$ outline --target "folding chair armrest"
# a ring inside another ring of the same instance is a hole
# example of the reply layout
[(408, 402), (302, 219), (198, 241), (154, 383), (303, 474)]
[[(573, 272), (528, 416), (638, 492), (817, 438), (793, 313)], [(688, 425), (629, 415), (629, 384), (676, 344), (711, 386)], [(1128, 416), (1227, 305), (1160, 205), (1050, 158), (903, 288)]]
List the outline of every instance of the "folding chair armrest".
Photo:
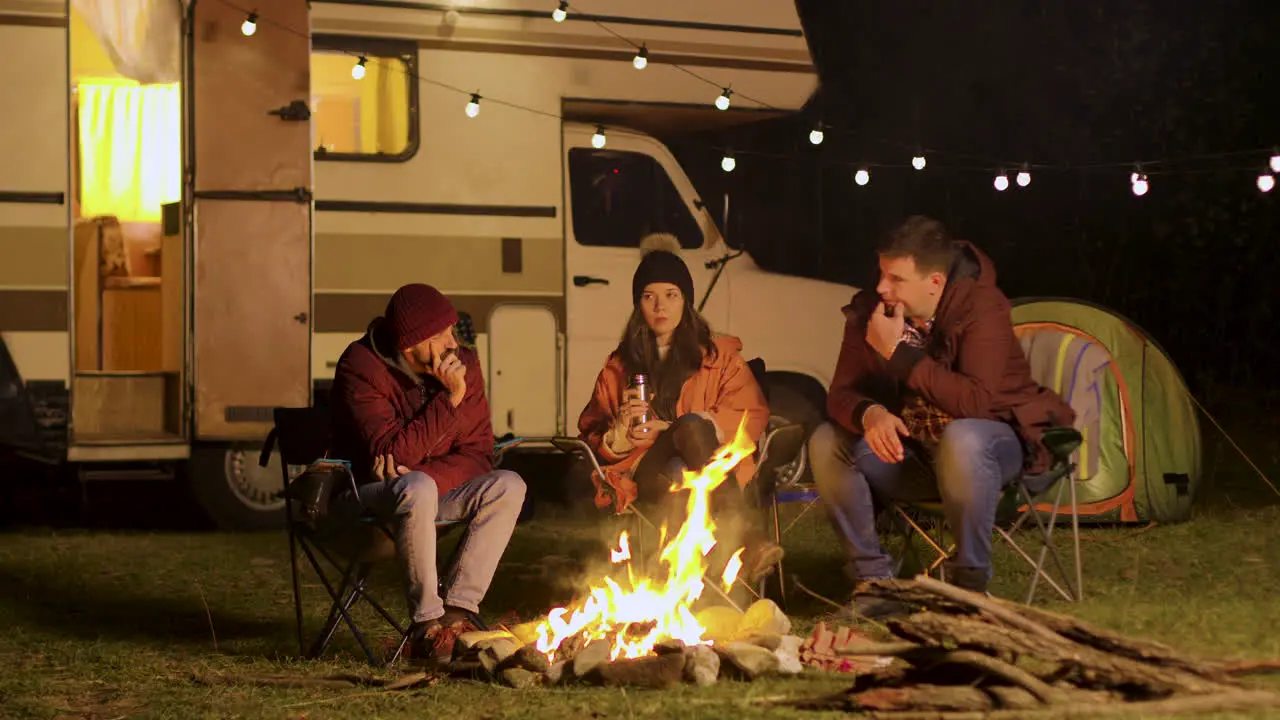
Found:
[(273, 427), (266, 436), (259, 457), (259, 467), (266, 467), (269, 463), (271, 455), (275, 447), (278, 434), (278, 429)]

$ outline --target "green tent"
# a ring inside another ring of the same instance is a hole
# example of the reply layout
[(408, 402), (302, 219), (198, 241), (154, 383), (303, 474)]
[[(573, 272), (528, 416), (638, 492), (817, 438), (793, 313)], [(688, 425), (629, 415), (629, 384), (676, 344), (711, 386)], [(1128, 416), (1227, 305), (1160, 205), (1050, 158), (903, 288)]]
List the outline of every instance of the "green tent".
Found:
[[(1158, 344), (1137, 325), (1110, 310), (1078, 300), (1054, 298), (1016, 299), (1012, 312), (1015, 331), (1030, 362), (1035, 380), (1065, 398), (1077, 412), (1076, 426), (1085, 439), (1076, 456), (1078, 512), (1081, 522), (1177, 522), (1187, 519), (1201, 476), (1201, 442), (1197, 416), (1189, 391), (1176, 367)], [(1037, 508), (1047, 511), (1058, 489), (1055, 485), (1038, 497)]]

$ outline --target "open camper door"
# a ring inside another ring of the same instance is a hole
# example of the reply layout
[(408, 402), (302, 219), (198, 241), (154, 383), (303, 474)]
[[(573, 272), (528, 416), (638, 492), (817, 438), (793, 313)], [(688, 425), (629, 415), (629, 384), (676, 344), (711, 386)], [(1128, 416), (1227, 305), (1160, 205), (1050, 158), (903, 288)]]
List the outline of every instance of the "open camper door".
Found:
[(310, 32), (307, 0), (277, 0), (259, 5), (256, 33), (248, 37), (240, 30), (247, 17), (231, 4), (212, 0), (195, 0), (190, 38), (189, 127), (193, 176), (193, 329), (194, 413), (196, 437), (201, 440), (261, 440), (271, 427), (271, 407), (309, 405), (312, 270), (312, 156), (310, 122)]

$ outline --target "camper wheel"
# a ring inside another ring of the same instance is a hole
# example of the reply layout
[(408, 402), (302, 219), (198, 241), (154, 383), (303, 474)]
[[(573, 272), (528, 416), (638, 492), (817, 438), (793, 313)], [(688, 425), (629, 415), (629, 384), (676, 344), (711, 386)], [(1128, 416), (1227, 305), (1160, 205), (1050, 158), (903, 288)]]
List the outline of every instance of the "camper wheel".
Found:
[(249, 443), (236, 444), (193, 448), (192, 458), (189, 467), (189, 480), (193, 495), (213, 522), (221, 529), (239, 531), (269, 530), (284, 527), (284, 502), (275, 495), (281, 490), (280, 459), (278, 451), (273, 453), (266, 467), (258, 465), (260, 445)]
[(826, 391), (818, 381), (806, 375), (789, 372), (765, 372), (764, 389), (772, 416), (784, 418), (791, 422), (804, 424), (807, 433), (813, 431), (826, 417)]

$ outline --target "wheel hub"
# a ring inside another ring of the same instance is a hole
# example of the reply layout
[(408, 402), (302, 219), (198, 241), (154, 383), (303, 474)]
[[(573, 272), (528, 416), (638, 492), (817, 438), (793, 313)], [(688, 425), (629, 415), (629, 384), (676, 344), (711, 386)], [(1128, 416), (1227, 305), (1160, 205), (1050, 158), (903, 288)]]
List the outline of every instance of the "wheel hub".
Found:
[[(226, 478), (233, 493), (239, 501), (256, 510), (266, 512), (278, 510), (284, 507), (284, 500), (276, 496), (281, 490), (280, 459), (279, 452), (273, 452), (267, 465), (263, 467), (258, 464), (258, 452), (242, 449), (229, 449), (226, 453)], [(289, 470), (290, 479), (297, 477), (305, 468), (300, 465), (290, 465)]]

